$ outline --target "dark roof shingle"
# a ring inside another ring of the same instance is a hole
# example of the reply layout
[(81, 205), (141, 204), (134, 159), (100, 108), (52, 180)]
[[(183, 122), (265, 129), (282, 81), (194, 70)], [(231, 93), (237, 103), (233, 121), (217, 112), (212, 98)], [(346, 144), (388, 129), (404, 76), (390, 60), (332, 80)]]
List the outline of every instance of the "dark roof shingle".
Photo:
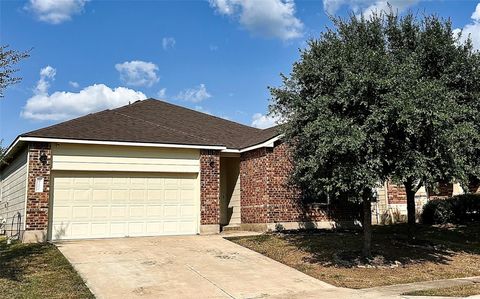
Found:
[(223, 146), (234, 149), (240, 149), (261, 143), (278, 135), (275, 127), (263, 130), (247, 126), (193, 110), (154, 99), (148, 99), (115, 109), (98, 112), (64, 122), (48, 127), (22, 134), (23, 137), (34, 137), (87, 140), (156, 143), (198, 145)]

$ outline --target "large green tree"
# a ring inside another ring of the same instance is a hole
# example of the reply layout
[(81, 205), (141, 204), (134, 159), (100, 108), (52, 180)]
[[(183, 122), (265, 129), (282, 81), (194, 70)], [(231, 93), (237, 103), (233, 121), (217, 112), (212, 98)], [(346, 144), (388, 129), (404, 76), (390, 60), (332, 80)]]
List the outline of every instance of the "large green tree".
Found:
[(272, 99), (271, 112), (282, 117), (285, 140), (291, 145), (295, 164), (292, 180), (309, 196), (319, 196), (326, 192), (337, 197), (342, 194), (358, 194), (354, 197), (364, 203), (365, 255), (369, 255), (371, 189), (389, 179), (403, 184), (407, 190), (409, 222), (413, 227), (415, 220), (414, 193), (423, 185), (445, 180), (465, 180), (471, 174), (478, 173), (480, 98), (480, 55), (473, 51), (471, 43), (460, 44), (458, 36), (453, 35), (450, 22), (434, 16), (419, 18), (410, 13), (402, 17), (391, 11), (366, 18), (353, 15), (346, 19), (332, 18), (334, 27), (328, 29), (317, 39), (310, 40), (289, 76), (282, 75), (284, 85), (271, 89)]

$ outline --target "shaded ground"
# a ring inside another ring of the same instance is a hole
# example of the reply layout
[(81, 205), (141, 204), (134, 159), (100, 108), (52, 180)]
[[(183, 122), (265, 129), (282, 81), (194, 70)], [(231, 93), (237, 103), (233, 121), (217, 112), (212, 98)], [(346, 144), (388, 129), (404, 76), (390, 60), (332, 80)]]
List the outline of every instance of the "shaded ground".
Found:
[(435, 227), (419, 226), (416, 240), (408, 243), (406, 235), (407, 229), (406, 225), (378, 226), (374, 227), (372, 246), (375, 257), (372, 261), (363, 261), (360, 257), (362, 238), (361, 232), (351, 231), (331, 231), (321, 230), (297, 232), (289, 232), (265, 234), (257, 236), (229, 238), (229, 240), (256, 251), (314, 277), (337, 286), (352, 288), (365, 288), (379, 286), (431, 280), (475, 276), (480, 275), (480, 223), (463, 226), (453, 226)]
[(6, 239), (0, 239), (0, 297), (5, 299), (14, 298), (94, 298), (80, 277), (70, 264), (54, 245), (48, 244), (20, 244), (6, 245)]
[(480, 295), (480, 284), (476, 283), (478, 284), (473, 284), (457, 286), (453, 287), (425, 290), (417, 291), (406, 293), (403, 295), (424, 296), (439, 296), (464, 297), (476, 295)]

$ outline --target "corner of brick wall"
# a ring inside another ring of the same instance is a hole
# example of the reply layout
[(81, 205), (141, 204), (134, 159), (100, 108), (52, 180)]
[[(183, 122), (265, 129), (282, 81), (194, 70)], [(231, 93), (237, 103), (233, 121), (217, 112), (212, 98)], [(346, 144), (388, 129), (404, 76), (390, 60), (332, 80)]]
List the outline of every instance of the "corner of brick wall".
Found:
[(201, 225), (219, 224), (220, 218), (220, 152), (213, 150), (201, 150), (200, 155), (200, 183), (201, 215)]
[(241, 180), (241, 223), (265, 223), (288, 222), (309, 222), (339, 220), (350, 220), (353, 212), (346, 208), (339, 206), (327, 206), (316, 204), (310, 204), (303, 202), (300, 190), (289, 182), (290, 175), (293, 170), (293, 162), (286, 143), (276, 142), (273, 148), (261, 148), (241, 154), (240, 170)]
[[(49, 197), (50, 191), (51, 158), (52, 157), (49, 143), (30, 143), (28, 149), (29, 153), (28, 168), (28, 177), (27, 196), (25, 222), (26, 222), (26, 231), (41, 230), (47, 230), (48, 226)], [(35, 183), (37, 177), (44, 177), (44, 192), (35, 192)], [(43, 152), (48, 157), (45, 165), (39, 160)]]

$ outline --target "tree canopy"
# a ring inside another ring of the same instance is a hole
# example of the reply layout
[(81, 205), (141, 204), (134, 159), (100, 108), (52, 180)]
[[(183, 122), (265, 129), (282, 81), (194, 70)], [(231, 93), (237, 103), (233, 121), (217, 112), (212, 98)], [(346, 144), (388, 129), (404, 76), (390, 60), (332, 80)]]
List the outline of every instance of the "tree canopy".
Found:
[(418, 17), (411, 12), (402, 17), (391, 11), (375, 14), (368, 18), (351, 15), (348, 19), (332, 18), (333, 28), (326, 29), (319, 38), (310, 40), (307, 47), (300, 51), (300, 59), (294, 63), (292, 71), (288, 76), (282, 75), (283, 86), (270, 89), (272, 94), (271, 113), (282, 116), (284, 124), (281, 128), (287, 142), (291, 144), (295, 166), (292, 178), (306, 193), (319, 196), (323, 193), (359, 192), (390, 179), (405, 185), (411, 203), (418, 188), (423, 185), (448, 180), (466, 181), (468, 176), (480, 176), (480, 54), (473, 50), (471, 42), (461, 43), (458, 35), (454, 35), (450, 22), (434, 15)]

